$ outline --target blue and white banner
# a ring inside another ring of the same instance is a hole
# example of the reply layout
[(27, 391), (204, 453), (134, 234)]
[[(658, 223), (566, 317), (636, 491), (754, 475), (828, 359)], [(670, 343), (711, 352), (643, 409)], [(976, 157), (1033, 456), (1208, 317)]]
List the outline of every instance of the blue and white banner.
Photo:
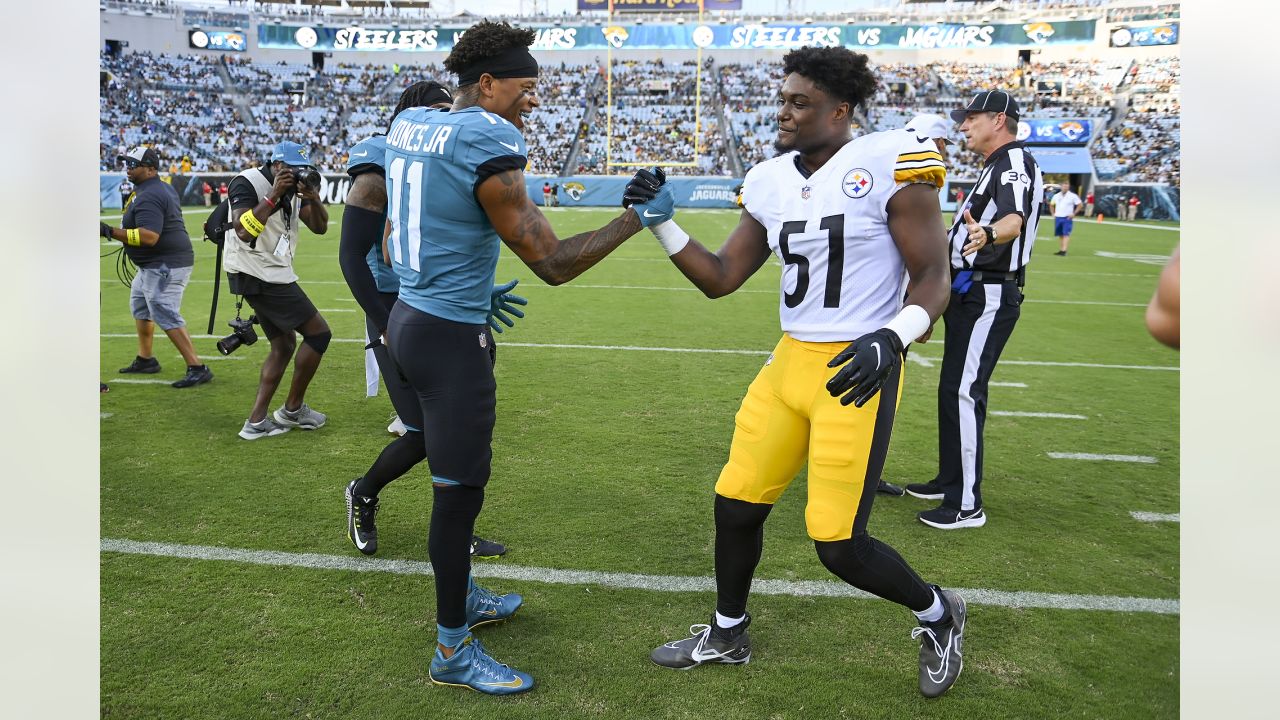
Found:
[(244, 33), (236, 32), (211, 30), (207, 31), (197, 29), (188, 31), (189, 47), (196, 49), (242, 52), (247, 52), (247, 38)]
[(1072, 145), (1086, 145), (1092, 137), (1093, 120), (1080, 118), (1029, 118), (1018, 122), (1017, 139), (1031, 145), (1041, 144)]
[[(548, 182), (558, 186), (558, 200), (561, 206), (574, 206), (621, 207), (621, 199), (626, 185), (631, 178), (627, 176), (572, 176), (562, 177), (526, 176), (526, 184), (529, 197), (541, 205), (544, 199), (543, 186)], [(739, 178), (723, 177), (672, 177), (667, 181), (674, 191), (677, 208), (736, 208), (737, 189), (743, 181)]]
[(1112, 29), (1110, 36), (1110, 46), (1115, 47), (1152, 46), (1174, 45), (1178, 43), (1180, 32), (1180, 23), (1176, 22), (1137, 26), (1125, 26)]

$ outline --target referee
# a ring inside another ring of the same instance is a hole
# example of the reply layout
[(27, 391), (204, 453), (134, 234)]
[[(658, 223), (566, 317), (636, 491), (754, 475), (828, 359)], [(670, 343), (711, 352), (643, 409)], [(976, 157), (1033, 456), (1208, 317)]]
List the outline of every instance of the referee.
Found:
[(986, 523), (981, 494), (983, 439), (989, 379), (1019, 317), (1026, 267), (1034, 247), (1044, 183), (1038, 164), (1017, 139), (1018, 102), (1006, 91), (979, 92), (966, 107), (950, 113), (968, 140), (969, 147), (985, 156), (985, 164), (960, 214), (949, 233), (953, 293), (945, 313), (945, 347), (938, 393), (939, 429), (939, 473), (931, 482), (907, 485), (912, 496), (943, 501), (939, 507), (918, 513), (919, 520), (938, 529), (980, 527)]

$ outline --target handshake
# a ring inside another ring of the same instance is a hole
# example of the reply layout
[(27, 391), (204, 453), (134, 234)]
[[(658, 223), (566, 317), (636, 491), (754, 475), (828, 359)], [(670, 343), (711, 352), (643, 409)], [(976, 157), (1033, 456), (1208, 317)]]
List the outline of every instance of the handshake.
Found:
[(626, 186), (622, 200), (622, 207), (634, 209), (644, 227), (649, 228), (663, 223), (672, 219), (675, 213), (674, 195), (670, 187), (666, 185), (665, 173), (660, 167), (654, 172), (644, 169), (637, 172)]

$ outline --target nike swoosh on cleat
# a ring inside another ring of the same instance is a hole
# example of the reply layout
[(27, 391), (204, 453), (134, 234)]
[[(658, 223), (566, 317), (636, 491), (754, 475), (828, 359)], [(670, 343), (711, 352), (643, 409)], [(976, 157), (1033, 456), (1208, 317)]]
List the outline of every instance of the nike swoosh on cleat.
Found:
[(490, 687), (519, 688), (523, 686), (523, 678), (517, 677), (510, 681), (489, 683), (483, 682), (479, 682), (478, 685), (482, 685)]
[(358, 549), (362, 550), (367, 547), (368, 543), (367, 541), (363, 542), (359, 539), (359, 533), (354, 533), (354, 537), (352, 537), (353, 542), (355, 543)]
[(659, 217), (663, 215), (663, 213), (652, 213), (647, 209), (643, 211), (644, 217)]
[(482, 610), (477, 610), (476, 613), (480, 615), (484, 615), (494, 617), (492, 616), (497, 616), (498, 612), (495, 610), (484, 611)]
[(508, 144), (502, 141), (498, 141), (500, 145), (511, 150), (513, 152), (519, 152), (519, 144)]

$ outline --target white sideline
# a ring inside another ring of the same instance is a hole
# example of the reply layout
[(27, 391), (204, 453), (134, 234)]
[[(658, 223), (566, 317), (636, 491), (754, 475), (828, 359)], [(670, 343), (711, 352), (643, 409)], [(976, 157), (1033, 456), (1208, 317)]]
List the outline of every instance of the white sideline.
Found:
[(1048, 456), (1055, 459), (1094, 461), (1105, 461), (1135, 463), (1152, 464), (1157, 463), (1157, 458), (1148, 456), (1105, 454), (1047, 452)]
[(1017, 417), (1042, 418), (1088, 420), (1087, 416), (1083, 415), (1046, 412), (1003, 411), (990, 411), (989, 414), (994, 416)]
[[(100, 552), (237, 562), (252, 564), (342, 571), (379, 572), (407, 575), (433, 575), (430, 562), (368, 558), (133, 541), (126, 539), (102, 538)], [(614, 588), (672, 592), (712, 592), (716, 588), (713, 577), (668, 576), (484, 564), (472, 564), (476, 578), (491, 578), (563, 585), (596, 585)], [(1180, 615), (1180, 601), (1176, 599), (1143, 598), (1119, 596), (1066, 594), (955, 588), (968, 603), (1013, 608), (1037, 608), (1129, 612)], [(772, 595), (874, 598), (844, 583), (832, 581), (800, 581), (757, 579), (752, 584), (753, 593)]]
[[(769, 354), (769, 350), (723, 349), (665, 347), (544, 343), (498, 342), (503, 347), (637, 351), (654, 352), (752, 355), (763, 356)], [(1005, 365), (1068, 367), (1162, 371), (1181, 371), (1177, 366), (1154, 366), (1019, 360), (1003, 360), (999, 361)], [(136, 334), (112, 333), (100, 333), (100, 338), (136, 338)], [(354, 338), (333, 338), (330, 342), (366, 344), (367, 340)], [(941, 362), (941, 357), (917, 356), (917, 359), (930, 362)], [(192, 339), (221, 339), (221, 336), (209, 335), (192, 335)], [(1021, 387), (1026, 385), (1015, 385)]]
[(1169, 522), (1180, 523), (1180, 513), (1167, 514), (1139, 511), (1130, 511), (1130, 515), (1135, 519), (1144, 522)]

